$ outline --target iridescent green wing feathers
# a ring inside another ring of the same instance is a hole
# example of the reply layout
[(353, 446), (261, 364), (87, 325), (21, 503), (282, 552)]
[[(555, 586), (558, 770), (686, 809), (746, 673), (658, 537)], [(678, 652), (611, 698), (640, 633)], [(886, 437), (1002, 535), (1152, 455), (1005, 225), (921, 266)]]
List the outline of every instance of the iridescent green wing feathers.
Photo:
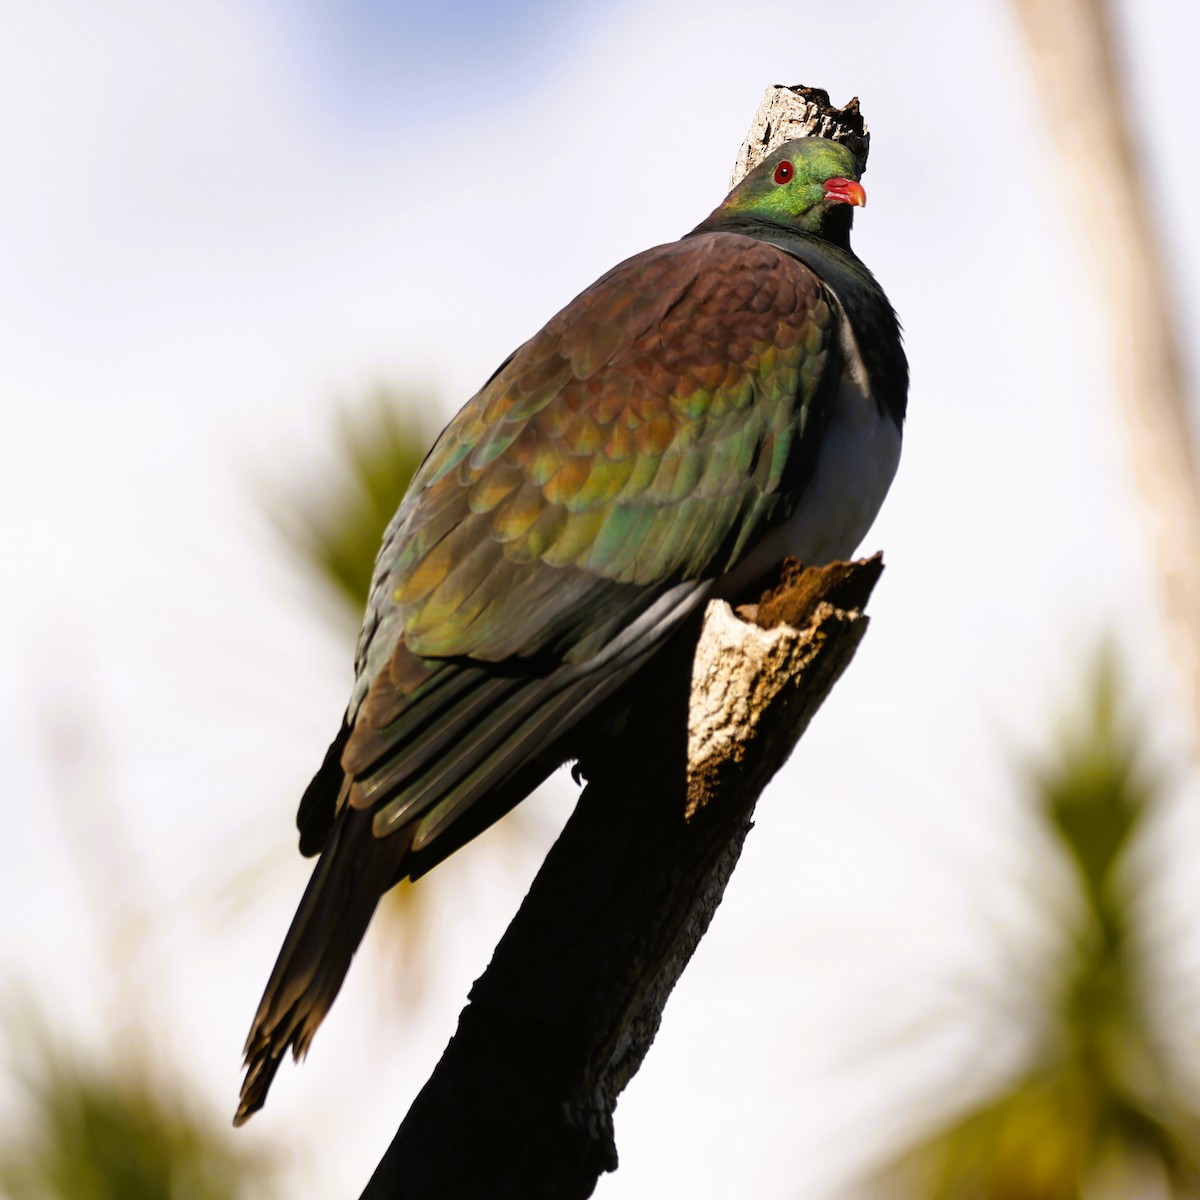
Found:
[[(806, 267), (776, 248), (739, 235), (710, 233), (651, 250), (615, 268), (570, 304), (506, 363), (445, 430), (418, 473), (382, 550), (358, 660), (360, 685), (351, 707), (352, 732), (343, 757), (353, 807), (377, 807), (376, 832), (399, 829), (435, 804), (441, 814), (416, 835), (418, 846), (505, 774), (629, 673), (783, 511), (799, 492), (794, 475), (820, 431), (839, 370), (834, 311), (822, 285)], [(519, 658), (527, 661), (520, 673), (480, 667)]]

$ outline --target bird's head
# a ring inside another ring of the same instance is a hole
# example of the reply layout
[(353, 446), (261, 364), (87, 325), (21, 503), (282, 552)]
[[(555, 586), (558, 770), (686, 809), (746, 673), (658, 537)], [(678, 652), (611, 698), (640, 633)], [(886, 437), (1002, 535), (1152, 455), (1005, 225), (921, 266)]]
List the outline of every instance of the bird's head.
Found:
[(854, 153), (842, 144), (824, 138), (808, 137), (785, 143), (771, 154), (736, 186), (712, 216), (746, 215), (797, 228), (847, 246), (853, 207), (865, 205), (866, 195), (859, 181), (860, 167)]

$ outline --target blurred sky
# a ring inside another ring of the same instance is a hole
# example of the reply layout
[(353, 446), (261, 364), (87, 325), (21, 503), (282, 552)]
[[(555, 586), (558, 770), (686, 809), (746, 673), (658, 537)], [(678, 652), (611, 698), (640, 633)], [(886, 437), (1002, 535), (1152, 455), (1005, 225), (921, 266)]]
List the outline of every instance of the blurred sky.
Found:
[[(450, 415), (508, 352), (613, 262), (692, 227), (722, 198), (737, 149), (766, 84), (801, 81), (860, 98), (874, 138), (854, 245), (887, 288), (905, 324), (914, 382), (900, 476), (865, 549), (885, 548), (888, 565), (859, 657), (770, 791), (719, 916), (667, 1009), (662, 1034), (616, 1112), (621, 1168), (597, 1196), (838, 1195), (844, 1173), (911, 1119), (913, 1094), (944, 1103), (1003, 1067), (1021, 1038), (1004, 1005), (1038, 959), (1037, 908), (1055, 893), (1019, 805), (1019, 754), (1049, 742), (1056, 707), (1077, 693), (1094, 640), (1117, 629), (1154, 740), (1178, 764), (1182, 734), (1125, 462), (1104, 334), (1010, 14), (1002, 3), (649, 0), (636, 4), (390, 4), (380, 0), (196, 0), (8, 3), (0, 7), (0, 494), (5, 562), (0, 581), (0, 676), (9, 850), (0, 879), (0, 970), (34, 987), (56, 1027), (98, 1043), (105, 967), (89, 906), (150, 896), (164, 934), (138, 968), (174, 1059), (231, 1115), (243, 1035), (308, 871), (292, 850), (294, 804), (334, 730), (349, 687), (351, 647), (332, 634), (328, 607), (281, 555), (262, 503), (306, 481), (320, 494), (335, 406), (384, 381), (433, 389)], [(428, 1008), (415, 1018), (394, 1012), (364, 955), (302, 1069), (283, 1068), (267, 1107), (240, 1136), (307, 1145), (289, 1195), (356, 1195), (431, 1066), (545, 846), (518, 862), (483, 838), (429, 881), (466, 896), (439, 918)], [(1154, 201), (1168, 232), (1186, 342), (1200, 331), (1196, 72), (1200, 8), (1183, 0), (1131, 0), (1118, 8)], [(1165, 914), (1194, 966), (1198, 814), (1180, 802), (1155, 840)], [(1196, 974), (1189, 966), (1163, 992), (1182, 1036), (1195, 1033)], [(229, 881), (251, 870), (266, 880), (249, 909), (231, 900)], [(99, 835), (114, 806), (135, 851), (120, 855)], [(546, 823), (566, 817), (572, 789), (562, 782), (540, 806)], [(1014, 930), (1030, 949), (1016, 961), (1001, 950)]]

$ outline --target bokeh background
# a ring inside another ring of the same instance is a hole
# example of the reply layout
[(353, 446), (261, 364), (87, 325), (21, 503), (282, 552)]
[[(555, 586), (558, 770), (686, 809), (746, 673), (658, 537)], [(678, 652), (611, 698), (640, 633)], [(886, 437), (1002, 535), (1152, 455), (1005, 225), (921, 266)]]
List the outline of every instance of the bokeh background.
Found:
[[(412, 4), (379, 0), (6, 1), (0, 5), (0, 630), (5, 850), (0, 875), (0, 1190), (14, 1197), (356, 1196), (453, 1030), (458, 1013), (575, 794), (567, 774), (396, 902), (377, 923), (303, 1069), (283, 1068), (264, 1112), (232, 1134), (241, 1042), (309, 869), (294, 851), (293, 810), (339, 719), (351, 678), (355, 536), (376, 519), (414, 453), (511, 350), (613, 262), (687, 231), (718, 202), (764, 86), (797, 81), (860, 97), (874, 140), (854, 245), (886, 287), (906, 327), (914, 384), (901, 473), (864, 549), (884, 548), (888, 565), (860, 654), (765, 799), (723, 907), (667, 1008), (659, 1040), (616, 1111), (621, 1169), (598, 1185), (600, 1196), (1036, 1196), (1198, 1194), (1200, 805), (1176, 634), (1160, 617), (1157, 560), (1132, 475), (1106, 305), (1086, 242), (1015, 6), (998, 0), (823, 5), (795, 0)], [(1109, 6), (1143, 186), (1164, 251), (1177, 333), (1193, 377), (1200, 320), (1196, 69), (1200, 8), (1183, 0), (1127, 0)]]

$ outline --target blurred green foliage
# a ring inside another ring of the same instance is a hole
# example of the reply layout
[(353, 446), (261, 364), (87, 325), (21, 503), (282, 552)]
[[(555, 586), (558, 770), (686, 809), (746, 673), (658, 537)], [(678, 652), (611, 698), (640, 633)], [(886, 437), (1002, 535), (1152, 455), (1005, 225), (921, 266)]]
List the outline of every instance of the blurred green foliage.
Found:
[(91, 923), (97, 970), (87, 972), (87, 1004), (101, 1025), (102, 1050), (85, 1049), (61, 1019), (49, 1026), (37, 999), (25, 996), (18, 985), (0, 1000), (0, 1062), (7, 1119), (0, 1128), (0, 1194), (11, 1200), (209, 1200), (276, 1195), (281, 1157), (251, 1151), (247, 1140), (235, 1141), (226, 1104), (205, 1100), (165, 1030), (175, 956), (188, 950), (175, 936), (113, 791), (103, 719), (98, 707), (58, 698), (38, 711), (39, 740), (50, 785), (47, 797), (60, 811), (64, 842)]
[(189, 1098), (192, 1090), (160, 1060), (153, 1063), (140, 1047), (126, 1047), (108, 1063), (92, 1063), (82, 1049), (65, 1044), (61, 1032), (53, 1036), (25, 1010), (5, 1023), (12, 1081), (20, 1111), (19, 1128), (6, 1130), (0, 1145), (0, 1193), (10, 1200), (227, 1200), (278, 1195), (275, 1179), (279, 1161), (236, 1144), (225, 1113), (211, 1113)]
[(314, 488), (311, 479), (290, 487), (285, 498), (270, 505), (271, 515), (284, 540), (304, 570), (328, 587), (344, 604), (356, 627), (364, 609), (376, 557), (385, 531), (437, 431), (425, 414), (438, 411), (428, 397), (380, 387), (362, 405), (338, 409), (328, 475)]
[(1071, 867), (1075, 903), (1061, 913), (1063, 950), (1043, 999), (1044, 1008), (1028, 1012), (1028, 1023), (1042, 1032), (1024, 1069), (1007, 1085), (902, 1152), (875, 1180), (879, 1194), (937, 1200), (1085, 1200), (1090, 1196), (1200, 1197), (1200, 1114), (1154, 1026), (1145, 948), (1137, 934), (1147, 906), (1145, 879), (1128, 860), (1142, 827), (1162, 800), (1161, 780), (1144, 762), (1139, 731), (1121, 703), (1120, 676), (1110, 651), (1099, 658), (1081, 715), (1064, 729), (1054, 757), (1030, 771), (1034, 812), (1052, 847)]
[[(127, 901), (137, 912), (121, 912), (103, 882), (98, 884), (93, 914), (112, 957), (113, 1011), (136, 1035), (112, 1037), (106, 1058), (91, 1056), (58, 1031), (53, 1036), (42, 1026), (32, 1005), (19, 1006), (4, 1021), (5, 1074), (12, 1086), (17, 1119), (0, 1137), (0, 1194), (10, 1200), (228, 1200), (278, 1195), (279, 1157), (251, 1151), (231, 1130), (228, 1111), (210, 1112), (165, 1055), (154, 1052), (137, 1008), (143, 997), (132, 983), (131, 964), (150, 952), (153, 921), (146, 896), (133, 895)], [(406, 399), (381, 388), (362, 407), (338, 413), (329, 479), (314, 487), (310, 477), (291, 487), (286, 502), (271, 505), (276, 524), (303, 568), (335, 594), (350, 623), (360, 619), (381, 538), (432, 438), (432, 429), (418, 414), (433, 407), (423, 398)], [(414, 967), (425, 925), (414, 888), (393, 889), (388, 907), (394, 929), (386, 942), (400, 958), (396, 995), (411, 1002), (423, 973)], [(106, 858), (133, 861), (120, 833), (117, 808), (107, 803), (95, 834), (107, 840)], [(88, 774), (88, 793), (102, 785)], [(64, 756), (62, 746), (53, 746), (56, 762)], [(139, 936), (126, 936), (131, 919)]]

